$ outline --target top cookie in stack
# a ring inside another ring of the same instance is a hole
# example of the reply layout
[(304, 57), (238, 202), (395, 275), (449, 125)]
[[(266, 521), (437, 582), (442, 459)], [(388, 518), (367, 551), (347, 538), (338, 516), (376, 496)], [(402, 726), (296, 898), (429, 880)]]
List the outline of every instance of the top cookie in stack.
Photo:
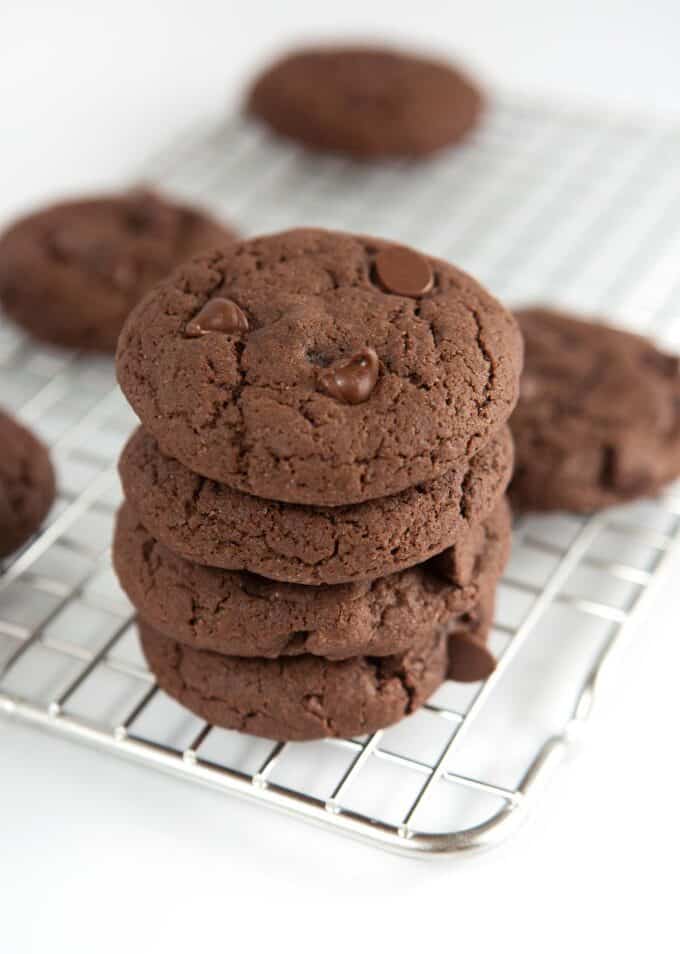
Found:
[(118, 349), (118, 376), (122, 389), (160, 450), (199, 474), (246, 493), (287, 503), (333, 506), (354, 504), (393, 494), (440, 477), (481, 449), (506, 421), (516, 402), (522, 343), (513, 317), (471, 278), (453, 266), (385, 242), (317, 230), (300, 230), (235, 244), (228, 249), (194, 258), (134, 311), (123, 330)]
[[(369, 732), (415, 710), (447, 675), (478, 679), (490, 660), (483, 648), (496, 583), (507, 553), (509, 526), (503, 496), (512, 470), (512, 444), (506, 424), (517, 398), (522, 346), (515, 320), (471, 278), (452, 266), (383, 241), (316, 230), (299, 230), (243, 242), (193, 259), (139, 304), (126, 323), (118, 345), (118, 380), (144, 425), (125, 447), (120, 466), (127, 503), (121, 515), (113, 553), (121, 581), (143, 617), (142, 643), (160, 685), (202, 716), (218, 724), (284, 739)], [(175, 595), (172, 613), (152, 591), (162, 579)], [(360, 605), (369, 639), (351, 638), (350, 629)], [(275, 642), (257, 633), (258, 619), (278, 628)], [(252, 574), (282, 582), (277, 587), (258, 584)], [(437, 556), (410, 578), (400, 574)], [(413, 632), (394, 624), (394, 607)]]

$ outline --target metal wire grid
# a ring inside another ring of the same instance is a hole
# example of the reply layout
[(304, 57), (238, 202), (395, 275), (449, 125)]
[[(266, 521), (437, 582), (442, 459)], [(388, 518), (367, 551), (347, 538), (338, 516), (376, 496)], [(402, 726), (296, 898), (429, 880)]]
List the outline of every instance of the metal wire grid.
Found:
[[(58, 502), (44, 531), (6, 565), (0, 580), (0, 711), (30, 723), (388, 847), (410, 853), (446, 853), (497, 841), (522, 817), (539, 786), (586, 718), (612, 650), (636, 618), (680, 540), (680, 500), (670, 492), (659, 500), (612, 510), (587, 520), (569, 515), (524, 519), (516, 527), (512, 561), (501, 585), (492, 641), (500, 659), (497, 671), (482, 685), (445, 684), (423, 710), (396, 726), (365, 738), (298, 744), (274, 743), (212, 728), (189, 714), (158, 690), (138, 650), (133, 613), (109, 567), (110, 524), (120, 497), (114, 462), (135, 420), (116, 389), (111, 363), (37, 348), (7, 326), (0, 326), (0, 399), (50, 442), (61, 480)], [(680, 129), (652, 128), (513, 101), (500, 102), (477, 137), (466, 146), (423, 167), (404, 163), (362, 168), (338, 158), (309, 156), (239, 119), (195, 133), (156, 159), (148, 176), (169, 189), (214, 206), (251, 233), (306, 223), (386, 235), (450, 258), (472, 271), (507, 301), (546, 298), (582, 309), (605, 310), (624, 324), (653, 331), (670, 345), (680, 346), (680, 228), (676, 227), (680, 210)]]

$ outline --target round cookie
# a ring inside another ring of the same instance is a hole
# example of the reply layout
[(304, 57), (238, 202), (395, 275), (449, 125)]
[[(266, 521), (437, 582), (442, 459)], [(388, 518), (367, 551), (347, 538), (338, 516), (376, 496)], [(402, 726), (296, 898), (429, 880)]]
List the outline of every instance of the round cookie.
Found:
[(117, 367), (120, 385), (145, 427), (156, 437), (163, 452), (203, 475), (250, 494), (291, 503), (335, 506), (387, 496), (441, 475), (481, 448), (510, 415), (517, 397), (523, 345), (513, 317), (471, 278), (452, 266), (378, 240), (318, 230), (299, 230), (238, 243), (227, 249), (197, 257), (160, 286), (131, 313), (119, 340)]
[(526, 340), (526, 362), (519, 403), (510, 423), (516, 443), (516, 467), (511, 490), (513, 502), (523, 510), (567, 509), (585, 513), (653, 493), (680, 474), (680, 363), (677, 357), (662, 353), (644, 338), (605, 325), (592, 323), (541, 306), (515, 312)]
[(150, 669), (162, 689), (192, 712), (214, 725), (272, 739), (301, 741), (329, 737), (350, 737), (372, 732), (398, 721), (421, 706), (446, 677), (448, 662), (448, 637), (443, 633), (431, 636), (402, 654), (376, 658), (362, 656), (334, 662), (310, 654), (278, 659), (239, 658), (193, 649), (158, 633), (141, 619), (139, 626), (142, 647)]
[(476, 126), (483, 108), (483, 96), (464, 74), (444, 63), (387, 49), (358, 47), (306, 49), (294, 52), (272, 65), (258, 79), (250, 92), (246, 107), (249, 113), (265, 122), (278, 133), (316, 150), (344, 153), (360, 159), (377, 159), (385, 157), (422, 157), (461, 140)]
[(8, 555), (28, 540), (39, 527), (51, 507), (55, 494), (55, 477), (47, 449), (31, 432), (6, 413), (0, 411), (0, 445), (3, 451), (0, 457), (0, 558)]
[(405, 651), (413, 643), (448, 625), (451, 619), (476, 607), (484, 593), (493, 591), (507, 559), (510, 542), (510, 514), (504, 499), (478, 532), (472, 533), (469, 548), (464, 540), (457, 546), (471, 551), (465, 567), (470, 570), (451, 581), (442, 580), (429, 565), (419, 566), (370, 582), (313, 587), (271, 581), (244, 572), (220, 570), (188, 562), (154, 540), (126, 503), (119, 511), (114, 538), (113, 562), (122, 586), (140, 615), (159, 632), (193, 647), (236, 656), (274, 658), (280, 656), (308, 654), (337, 659), (360, 655), (383, 656)]
[(163, 457), (153, 437), (140, 429), (132, 435), (121, 456), (119, 466), (125, 496), (151, 536), (191, 562), (233, 570), (245, 570), (276, 580), (313, 585), (340, 583), (378, 578), (421, 562), (448, 547), (491, 513), (505, 490), (512, 471), (512, 441), (506, 427), (470, 461), (464, 460), (442, 477), (392, 496), (344, 507), (314, 507), (285, 504), (254, 497), (199, 476), (174, 459)]
[(232, 241), (235, 235), (196, 209), (175, 203), (150, 192), (140, 190), (122, 194), (62, 202), (22, 218), (0, 237), (0, 301), (7, 315), (38, 338), (49, 343), (87, 350), (115, 352), (119, 332), (130, 310), (149, 289), (192, 254)]

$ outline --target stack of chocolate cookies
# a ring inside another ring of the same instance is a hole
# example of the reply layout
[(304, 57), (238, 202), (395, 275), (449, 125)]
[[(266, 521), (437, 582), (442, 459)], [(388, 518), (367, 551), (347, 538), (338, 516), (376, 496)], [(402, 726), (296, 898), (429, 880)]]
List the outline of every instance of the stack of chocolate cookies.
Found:
[(480, 679), (494, 667), (486, 643), (496, 585), (509, 549), (510, 521), (504, 495), (512, 470), (512, 442), (506, 423), (516, 401), (522, 356), (521, 338), (513, 317), (469, 276), (447, 264), (380, 240), (318, 230), (299, 230), (243, 242), (195, 258), (139, 303), (124, 326), (117, 353), (118, 381), (143, 424), (123, 451), (120, 468), (126, 500), (119, 514), (113, 557), (122, 584), (139, 613), (143, 649), (160, 686), (198, 715), (217, 725), (283, 740), (359, 735), (393, 723), (420, 706), (445, 678)]

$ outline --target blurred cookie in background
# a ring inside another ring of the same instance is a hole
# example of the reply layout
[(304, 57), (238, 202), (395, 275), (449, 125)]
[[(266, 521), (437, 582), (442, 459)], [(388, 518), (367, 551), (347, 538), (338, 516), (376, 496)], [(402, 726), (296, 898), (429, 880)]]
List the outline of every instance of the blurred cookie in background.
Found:
[(377, 159), (389, 157), (423, 157), (463, 139), (476, 126), (483, 108), (483, 97), (476, 85), (457, 69), (446, 63), (393, 50), (358, 46), (350, 47), (304, 49), (291, 53), (272, 65), (259, 77), (250, 91), (246, 106), (247, 111), (265, 122), (278, 133), (315, 150), (348, 154), (358, 159)]
[(52, 344), (92, 351), (114, 352), (123, 321), (142, 295), (184, 260), (199, 251), (229, 243), (236, 235), (200, 210), (174, 202), (151, 191), (139, 189), (118, 195), (85, 198), (55, 204), (17, 220), (0, 238), (0, 302), (7, 316), (39, 339)]
[(510, 492), (514, 507), (524, 510), (566, 509), (584, 513), (655, 493), (680, 475), (680, 364), (678, 358), (660, 351), (646, 338), (544, 307), (514, 310), (525, 340), (525, 363), (520, 388), (520, 399), (510, 421), (516, 448), (516, 466)]
[(55, 494), (55, 477), (47, 449), (30, 431), (5, 412), (0, 411), (0, 487), (0, 558), (7, 556), (26, 542), (39, 527), (52, 505)]

